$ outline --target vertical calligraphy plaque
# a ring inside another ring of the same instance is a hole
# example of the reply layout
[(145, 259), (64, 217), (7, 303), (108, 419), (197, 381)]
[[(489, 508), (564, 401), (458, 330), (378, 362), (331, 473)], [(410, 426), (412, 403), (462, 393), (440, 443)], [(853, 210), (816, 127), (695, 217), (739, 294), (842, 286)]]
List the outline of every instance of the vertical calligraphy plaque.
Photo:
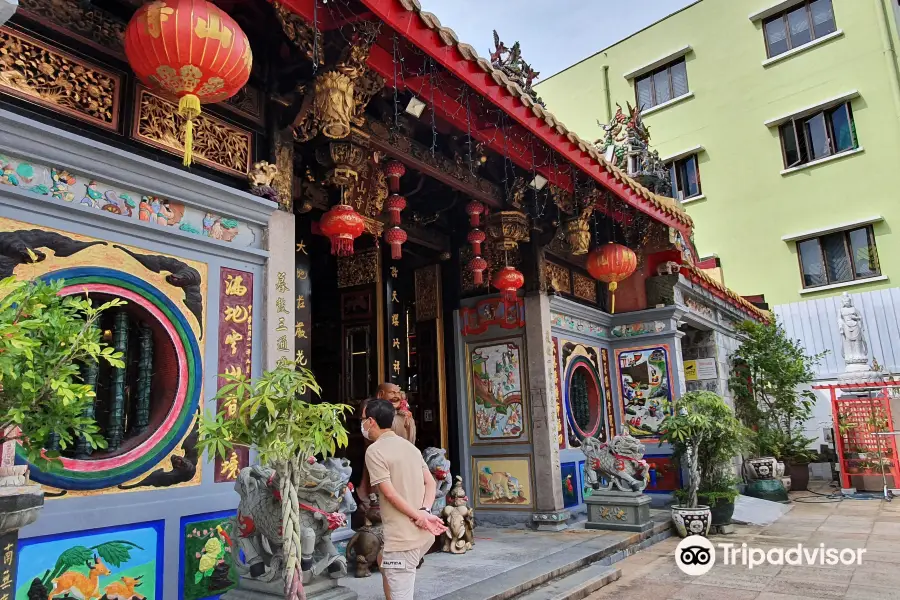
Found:
[(0, 598), (11, 598), (15, 597), (18, 553), (18, 531), (17, 529), (0, 536), (0, 570)]
[(614, 411), (610, 371), (609, 354), (607, 348), (601, 348), (601, 356), (603, 372), (603, 387), (605, 398), (608, 430), (603, 440), (612, 439), (616, 434), (616, 430), (614, 420)]
[[(241, 374), (251, 378), (252, 348), (253, 277), (252, 273), (223, 267), (220, 271), (218, 369), (219, 374)], [(227, 482), (236, 480), (239, 470), (249, 465), (249, 447), (236, 445), (226, 458), (216, 456), (215, 465), (215, 483)], [(237, 398), (225, 400), (221, 399), (217, 401), (217, 411), (225, 411), (227, 418), (233, 418), (237, 412)], [(228, 380), (218, 377), (218, 388), (226, 384)]]
[(295, 266), (295, 292), (296, 296), (294, 300), (295, 340), (296, 359), (301, 367), (310, 368), (312, 323), (311, 314), (311, 283), (310, 278), (311, 260), (304, 241), (301, 237), (296, 247)]
[(400, 273), (398, 261), (385, 261), (384, 289), (385, 293), (385, 313), (387, 337), (386, 342), (388, 359), (386, 366), (388, 377), (386, 381), (398, 385), (403, 389), (407, 388), (408, 382), (406, 375), (408, 360), (408, 347), (409, 342), (406, 319), (405, 304), (400, 283)]

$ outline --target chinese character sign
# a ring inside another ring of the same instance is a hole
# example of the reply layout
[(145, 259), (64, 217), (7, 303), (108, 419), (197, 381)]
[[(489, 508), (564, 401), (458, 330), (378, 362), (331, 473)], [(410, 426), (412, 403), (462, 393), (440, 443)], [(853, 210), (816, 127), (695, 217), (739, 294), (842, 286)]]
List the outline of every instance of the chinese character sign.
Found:
[[(253, 284), (253, 273), (222, 267), (220, 274), (219, 333), (218, 373), (223, 374), (251, 376), (252, 354)], [(240, 469), (249, 465), (249, 448), (236, 445), (226, 458), (216, 456), (215, 469), (215, 482), (234, 481)], [(237, 412), (238, 398), (227, 398), (218, 400), (217, 410), (225, 412), (227, 418), (233, 418)], [(228, 382), (219, 376), (218, 387), (220, 388)]]

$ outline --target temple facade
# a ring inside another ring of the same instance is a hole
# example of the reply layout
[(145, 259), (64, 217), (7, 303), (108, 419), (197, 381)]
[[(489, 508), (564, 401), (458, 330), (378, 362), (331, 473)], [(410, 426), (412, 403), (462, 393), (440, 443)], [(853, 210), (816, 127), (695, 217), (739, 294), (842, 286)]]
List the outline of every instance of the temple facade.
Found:
[[(557, 122), (531, 88), (534, 73), (517, 48), (498, 42), (485, 58), (410, 0), (219, 2), (239, 28), (216, 31), (221, 40), (246, 35), (254, 55), (249, 82), (228, 100), (203, 105), (189, 129), (174, 100), (138, 79), (125, 56), (125, 30), (139, 3), (24, 0), (0, 32), (0, 266), (4, 277), (66, 279), (64, 293), (123, 298), (128, 304), (103, 320), (104, 339), (126, 354), (126, 367), (91, 373), (97, 396), (94, 412), (108, 449), (70, 448), (50, 462), (30, 465), (32, 479), (45, 487), (46, 505), (38, 521), (18, 533), (14, 573), (17, 598), (49, 593), (52, 580), (77, 553), (95, 553), (111, 572), (100, 584), (141, 575), (143, 597), (197, 599), (218, 596), (237, 582), (229, 554), (239, 470), (255, 462), (252, 448), (213, 461), (196, 450), (198, 411), (232, 410), (213, 399), (225, 373), (256, 376), (287, 358), (313, 369), (325, 400), (358, 407), (383, 381), (401, 386), (415, 423), (417, 447), (444, 449), (481, 522), (562, 529), (584, 508), (582, 441), (627, 431), (647, 444), (652, 493), (662, 504), (681, 483), (668, 447), (656, 444), (660, 422), (686, 390), (702, 388), (725, 394), (736, 322), (768, 316), (700, 268), (692, 242), (692, 221), (671, 198), (639, 117), (622, 113), (611, 121), (605, 144), (589, 144)], [(365, 448), (356, 411), (346, 420), (354, 484), (360, 482)], [(188, 128), (193, 136), (193, 165), (182, 166)], [(12, 445), (4, 449), (5, 465), (26, 460)], [(163, 0), (160, 15), (181, 5)]]

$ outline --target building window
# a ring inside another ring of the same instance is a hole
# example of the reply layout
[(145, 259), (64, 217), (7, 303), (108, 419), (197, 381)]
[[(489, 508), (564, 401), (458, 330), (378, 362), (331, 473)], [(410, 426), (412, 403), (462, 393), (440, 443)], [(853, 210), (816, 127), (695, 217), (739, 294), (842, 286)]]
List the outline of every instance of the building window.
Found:
[(860, 228), (838, 232), (797, 242), (797, 246), (804, 288), (815, 287), (880, 276), (880, 269), (873, 231), (871, 225)]
[(635, 85), (637, 106), (642, 110), (654, 107), (689, 93), (685, 61), (683, 58), (657, 69), (636, 79)]
[(670, 178), (671, 180), (673, 197), (681, 201), (691, 198), (700, 196), (702, 194), (701, 190), (700, 177), (698, 166), (698, 159), (696, 154), (669, 163)]
[(791, 119), (779, 127), (785, 167), (791, 168), (836, 154), (854, 149), (858, 147), (854, 122), (850, 102), (835, 106), (809, 116)]
[(817, 39), (836, 31), (836, 27), (831, 0), (808, 0), (770, 18), (765, 21), (763, 25), (768, 57), (774, 57), (809, 43)]

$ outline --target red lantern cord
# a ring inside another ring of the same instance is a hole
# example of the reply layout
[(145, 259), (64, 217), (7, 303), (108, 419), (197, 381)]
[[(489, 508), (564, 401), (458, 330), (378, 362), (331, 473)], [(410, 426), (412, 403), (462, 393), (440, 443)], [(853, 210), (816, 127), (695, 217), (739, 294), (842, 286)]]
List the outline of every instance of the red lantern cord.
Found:
[(486, 260), (480, 256), (476, 256), (469, 262), (469, 267), (473, 274), (473, 282), (476, 286), (480, 286), (484, 284), (483, 273), (488, 267)]
[(339, 204), (332, 207), (322, 218), (319, 224), (322, 233), (331, 239), (331, 253), (338, 256), (348, 256), (354, 254), (354, 240), (361, 235), (365, 228), (365, 223), (363, 219), (350, 205)]
[(484, 205), (474, 200), (467, 204), (465, 211), (470, 218), (470, 225), (477, 228), (480, 224), (480, 217), (485, 211)]
[(398, 227), (394, 227), (384, 231), (384, 239), (391, 247), (391, 255), (393, 260), (398, 260), (402, 258), (402, 244), (406, 242), (408, 238), (407, 233), (402, 229)]

